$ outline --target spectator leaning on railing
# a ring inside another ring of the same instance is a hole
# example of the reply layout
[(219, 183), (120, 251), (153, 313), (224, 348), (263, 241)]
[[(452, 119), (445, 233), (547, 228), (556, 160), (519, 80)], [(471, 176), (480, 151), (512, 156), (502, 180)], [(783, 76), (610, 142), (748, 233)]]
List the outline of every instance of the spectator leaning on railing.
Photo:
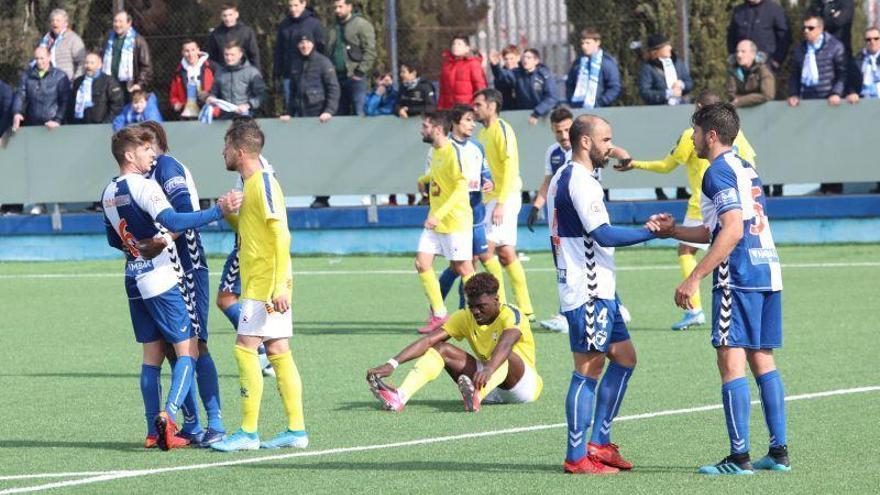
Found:
[(274, 49), (273, 77), (276, 82), (282, 81), (285, 99), (289, 93), (289, 89), (291, 68), (302, 64), (303, 59), (297, 44), (303, 34), (309, 34), (314, 41), (315, 51), (325, 53), (325, 43), (326, 35), (320, 21), (309, 6), (307, 0), (288, 0), (288, 14), (278, 27)]
[(122, 89), (116, 80), (102, 72), (102, 63), (100, 54), (92, 52), (85, 57), (85, 72), (73, 82), (73, 92), (72, 101), (68, 106), (69, 112), (67, 121), (71, 124), (89, 124), (110, 123), (121, 111), (124, 105), (124, 99)]
[(65, 73), (71, 81), (83, 73), (83, 67), (86, 51), (83, 41), (76, 33), (69, 29), (69, 21), (67, 12), (62, 9), (54, 9), (49, 13), (50, 29), (42, 38), (39, 45), (46, 47), (49, 51), (52, 65)]
[(501, 88), (512, 88), (515, 96), (515, 109), (532, 110), (529, 120), (530, 125), (535, 125), (539, 118), (546, 116), (556, 107), (560, 100), (558, 88), (554, 76), (548, 67), (541, 63), (539, 52), (532, 48), (524, 50), (519, 66), (513, 70), (501, 66), (502, 58), (498, 52), (490, 54), (491, 67), (495, 80), (495, 88), (501, 90)]
[(803, 25), (804, 41), (794, 48), (789, 87), (788, 105), (797, 106), (802, 99), (827, 99), (829, 105), (836, 106), (840, 104), (847, 80), (848, 73), (847, 69), (848, 63), (842, 43), (824, 30), (824, 22), (819, 16), (809, 15), (804, 18)]
[[(207, 53), (201, 51), (197, 42), (191, 39), (183, 41), (181, 53), (182, 58), (171, 81), (169, 101), (173, 109), (181, 120), (193, 120), (198, 119), (201, 109), (199, 95), (211, 90), (214, 82), (214, 70)], [(219, 110), (215, 109), (214, 117), (219, 116)]]
[(621, 92), (621, 85), (619, 67), (616, 59), (601, 48), (601, 35), (596, 29), (585, 29), (580, 34), (580, 56), (573, 61), (566, 80), (566, 99), (573, 108), (593, 108), (610, 106), (619, 96)]
[(472, 104), (476, 92), (487, 87), (486, 77), (482, 65), (483, 58), (478, 54), (472, 53), (467, 37), (458, 34), (452, 39), (450, 49), (442, 53), (443, 61), (441, 71), (438, 108), (442, 110), (450, 109), (457, 104)]
[(125, 127), (147, 121), (164, 122), (158, 107), (158, 102), (156, 96), (151, 93), (147, 93), (142, 90), (136, 90), (131, 92), (131, 100), (113, 120), (112, 125), (114, 132)]
[(875, 99), (880, 98), (880, 29), (873, 27), (865, 31), (865, 46), (860, 52), (856, 54), (851, 65), (851, 73), (847, 101), (852, 104), (858, 103), (860, 98)]
[(292, 67), (291, 71), (289, 103), (287, 113), (280, 118), (288, 121), (291, 116), (300, 117), (318, 117), (320, 122), (328, 122), (337, 111), (340, 95), (340, 88), (333, 63), (325, 56), (317, 51), (313, 40), (309, 34), (302, 34), (298, 43), (298, 47), (302, 56), (302, 63)]
[(211, 31), (208, 44), (208, 52), (211, 59), (218, 64), (223, 64), (225, 47), (230, 43), (234, 43), (241, 47), (247, 60), (254, 67), (260, 70), (260, 53), (256, 35), (251, 27), (240, 21), (238, 8), (235, 3), (226, 3), (221, 6), (221, 24)]
[(757, 46), (750, 40), (743, 40), (738, 43), (732, 66), (729, 71), (727, 85), (727, 92), (733, 105), (740, 108), (758, 105), (774, 99), (776, 91), (775, 76), (765, 63), (766, 55), (762, 52), (757, 52)]
[(127, 102), (130, 93), (136, 90), (147, 90), (152, 77), (152, 65), (149, 47), (144, 37), (140, 35), (132, 25), (132, 19), (129, 13), (125, 11), (119, 11), (113, 17), (113, 27), (106, 41), (103, 45), (103, 69), (104, 73), (113, 77), (120, 83)]
[(674, 54), (670, 43), (666, 37), (661, 34), (653, 34), (648, 37), (647, 44), (649, 51), (649, 60), (642, 64), (638, 78), (640, 95), (647, 105), (677, 105), (689, 101), (689, 94), (693, 87), (693, 82), (690, 76), (688, 68)]
[(337, 73), (341, 90), (339, 109), (339, 115), (363, 115), (363, 108), (366, 91), (366, 79), (371, 72), (376, 60), (376, 39), (375, 30), (371, 23), (359, 13), (353, 11), (352, 0), (334, 0), (335, 25), (328, 30), (327, 55), (333, 63)]
[(432, 112), (436, 109), (437, 101), (435, 88), (432, 83), (419, 77), (417, 69), (411, 63), (405, 62), (400, 64), (400, 94), (398, 104), (394, 112), (401, 118), (407, 118), (413, 116), (423, 115)]
[(399, 92), (394, 88), (392, 74), (387, 71), (374, 71), (373, 75), (374, 87), (373, 91), (366, 96), (364, 111), (367, 116), (393, 115), (399, 98)]
[(238, 115), (252, 115), (261, 105), (265, 96), (266, 86), (259, 70), (244, 59), (243, 48), (234, 42), (230, 42), (223, 51), (225, 65), (218, 70), (206, 101), (209, 105), (215, 103), (218, 99), (230, 103), (236, 107), (234, 111), (221, 111), (219, 118), (228, 119)]
[(771, 0), (747, 0), (733, 9), (727, 33), (727, 50), (729, 55), (735, 54), (739, 42), (746, 39), (754, 41), (759, 51), (767, 54), (769, 66), (774, 72), (780, 68), (786, 57), (792, 41), (791, 30), (785, 11), (781, 5)]
[(23, 72), (14, 103), (14, 114), (12, 126), (13, 131), (17, 131), (20, 126), (34, 126), (43, 125), (49, 129), (59, 128), (65, 118), (71, 93), (70, 81), (64, 73), (51, 65), (49, 52), (45, 47), (39, 46), (34, 51), (34, 65)]

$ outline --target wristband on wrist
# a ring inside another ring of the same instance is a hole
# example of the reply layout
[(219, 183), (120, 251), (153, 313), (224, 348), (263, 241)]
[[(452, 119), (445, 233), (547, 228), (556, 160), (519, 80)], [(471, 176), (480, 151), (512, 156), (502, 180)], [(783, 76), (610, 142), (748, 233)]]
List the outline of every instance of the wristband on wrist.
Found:
[(387, 364), (391, 365), (393, 369), (397, 369), (399, 365), (398, 361), (393, 358), (392, 358), (387, 361)]

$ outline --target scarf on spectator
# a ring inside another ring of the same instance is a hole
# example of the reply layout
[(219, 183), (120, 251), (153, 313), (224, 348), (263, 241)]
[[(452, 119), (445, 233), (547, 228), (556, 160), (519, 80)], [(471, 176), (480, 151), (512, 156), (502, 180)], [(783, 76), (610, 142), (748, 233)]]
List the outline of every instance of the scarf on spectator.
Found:
[(76, 94), (74, 111), (76, 119), (83, 119), (85, 109), (93, 107), (92, 92), (92, 84), (95, 76), (84, 75), (82, 83)]
[(40, 41), (39, 46), (45, 47), (49, 50), (51, 62), (53, 66), (56, 66), (56, 48), (61, 41), (67, 30), (66, 29), (53, 38), (52, 31), (47, 32)]
[(591, 57), (584, 56), (580, 57), (580, 64), (577, 82), (575, 88), (572, 98), (572, 103), (582, 103), (583, 108), (595, 108), (598, 90), (599, 74), (601, 67), (603, 56), (603, 50), (600, 49)]
[(186, 73), (186, 81), (184, 82), (186, 91), (186, 102), (183, 110), (181, 114), (182, 117), (194, 117), (199, 116), (198, 93), (203, 90), (203, 81), (201, 81), (201, 71), (209, 56), (207, 53), (201, 52), (198, 61), (191, 66), (184, 57), (181, 61), (181, 65)]
[(210, 124), (213, 120), (213, 111), (215, 107), (225, 112), (230, 113), (237, 112), (238, 106), (228, 101), (215, 98), (212, 103), (204, 105), (199, 114), (199, 122)]
[(861, 94), (862, 97), (876, 98), (880, 97), (880, 68), (878, 68), (878, 58), (880, 58), (880, 53), (872, 55), (863, 49), (863, 60), (861, 70), (863, 77), (863, 84)]
[(813, 43), (807, 43), (807, 49), (802, 69), (801, 80), (802, 86), (809, 88), (815, 86), (819, 81), (819, 73), (817, 64), (816, 53), (823, 46), (825, 39), (825, 34), (823, 33), (820, 39)]
[[(673, 60), (670, 58), (660, 58), (659, 60), (662, 66), (667, 89), (667, 90), (671, 90), (675, 82), (679, 80), (678, 75)], [(667, 100), (669, 105), (677, 105), (681, 103), (681, 98), (679, 97), (670, 96)]]
[[(119, 66), (118, 81), (125, 82), (133, 80), (134, 76), (134, 55), (135, 41), (137, 34), (135, 29), (131, 27), (126, 35), (123, 42), (121, 58)], [(108, 37), (103, 56), (103, 70), (105, 74), (112, 76), (112, 67), (113, 45), (118, 35), (112, 30), (109, 39)]]

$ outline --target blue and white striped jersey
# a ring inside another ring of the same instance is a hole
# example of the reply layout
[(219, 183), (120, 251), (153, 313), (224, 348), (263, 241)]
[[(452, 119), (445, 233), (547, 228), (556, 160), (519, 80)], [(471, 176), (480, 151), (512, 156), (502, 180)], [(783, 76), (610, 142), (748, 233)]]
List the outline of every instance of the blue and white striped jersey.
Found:
[(566, 150), (557, 142), (548, 147), (545, 157), (545, 175), (552, 176), (563, 166), (571, 160), (572, 150), (570, 149)]
[(701, 207), (704, 223), (714, 238), (721, 229), (720, 216), (726, 212), (735, 209), (742, 210), (744, 226), (743, 236), (729, 256), (714, 272), (713, 288), (728, 288), (749, 291), (782, 291), (782, 280), (781, 267), (766, 211), (766, 204), (761, 181), (752, 165), (739, 157), (731, 150), (714, 159), (703, 176)]
[(547, 205), (549, 214), (550, 235), (554, 261), (557, 271), (557, 280), (561, 311), (574, 310), (593, 298), (614, 300), (616, 289), (614, 247), (601, 247), (588, 234), (602, 225), (611, 223), (604, 202), (602, 186), (584, 166), (570, 161), (556, 172), (551, 181), (548, 191)]

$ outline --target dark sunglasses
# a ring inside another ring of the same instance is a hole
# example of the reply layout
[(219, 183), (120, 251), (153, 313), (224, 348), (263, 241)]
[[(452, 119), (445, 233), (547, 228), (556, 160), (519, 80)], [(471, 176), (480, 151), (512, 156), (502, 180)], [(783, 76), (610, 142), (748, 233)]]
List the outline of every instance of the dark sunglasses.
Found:
[(818, 28), (818, 26), (803, 26), (803, 30), (808, 31), (812, 31)]
[(865, 40), (867, 42), (876, 41), (880, 41), (880, 37), (866, 37)]

